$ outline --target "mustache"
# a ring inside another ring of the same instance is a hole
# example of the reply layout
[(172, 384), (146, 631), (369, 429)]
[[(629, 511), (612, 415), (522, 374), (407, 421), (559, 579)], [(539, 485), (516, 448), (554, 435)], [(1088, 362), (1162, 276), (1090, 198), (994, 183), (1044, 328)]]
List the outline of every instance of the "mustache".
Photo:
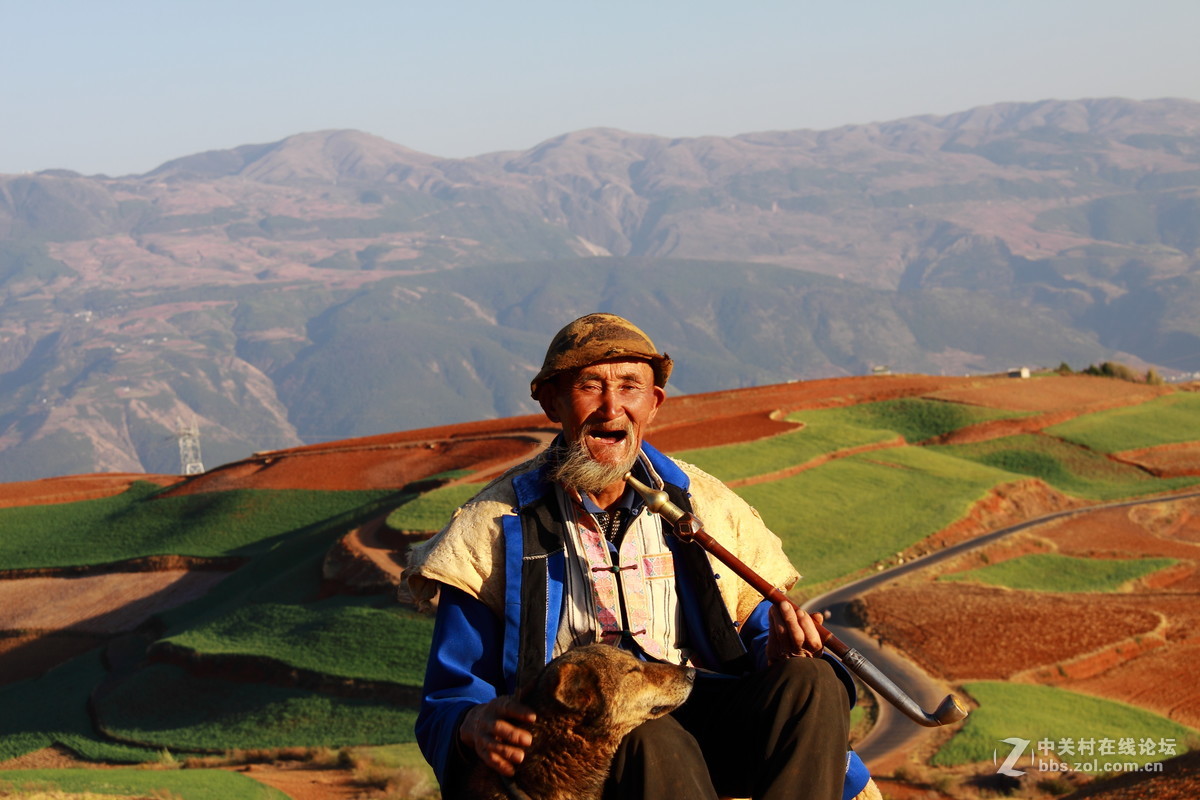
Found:
[(564, 486), (591, 493), (599, 492), (623, 478), (624, 474), (631, 468), (638, 458), (638, 449), (631, 446), (620, 464), (608, 464), (595, 460), (586, 443), (587, 436), (597, 431), (625, 432), (625, 442), (634, 443), (634, 428), (627, 421), (615, 427), (605, 427), (599, 424), (583, 425), (575, 439), (565, 440), (548, 455), (551, 465), (550, 478)]

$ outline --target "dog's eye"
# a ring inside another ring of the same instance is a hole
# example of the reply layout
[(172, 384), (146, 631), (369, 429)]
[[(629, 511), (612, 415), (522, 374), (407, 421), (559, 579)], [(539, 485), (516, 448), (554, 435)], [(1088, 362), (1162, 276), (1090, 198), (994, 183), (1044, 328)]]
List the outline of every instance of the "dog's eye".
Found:
[(627, 674), (642, 671), (642, 668), (640, 664), (634, 664), (629, 666), (627, 670), (626, 669)]

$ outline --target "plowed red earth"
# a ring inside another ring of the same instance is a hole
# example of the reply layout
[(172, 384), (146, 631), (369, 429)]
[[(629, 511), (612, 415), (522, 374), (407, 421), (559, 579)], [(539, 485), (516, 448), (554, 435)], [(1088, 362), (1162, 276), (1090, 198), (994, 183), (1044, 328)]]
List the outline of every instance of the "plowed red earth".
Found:
[(1033, 380), (1008, 379), (960, 387), (949, 387), (926, 394), (931, 398), (995, 408), (1034, 412), (1049, 412), (1063, 410), (1080, 409), (1080, 413), (1087, 413), (1104, 408), (1135, 404), (1148, 401), (1173, 391), (1170, 387), (1128, 383), (1110, 379), (1079, 375), (1055, 378), (1040, 378)]
[(135, 481), (150, 481), (166, 487), (184, 479), (178, 476), (171, 476), (124, 473), (110, 473), (60, 477), (31, 481), (0, 484), (0, 508), (18, 506), (63, 503), (94, 499), (115, 495), (125, 491)]
[(156, 610), (175, 606), (202, 596), (225, 577), (224, 572), (166, 570), (149, 572), (119, 573), (70, 577), (32, 577), (16, 580), (0, 580), (0, 629), (70, 630), (99, 634), (117, 633), (132, 630)]
[(0, 685), (37, 676), (50, 667), (104, 643), (113, 636), (133, 630), (152, 615), (202, 596), (228, 574), (216, 571), (192, 571), (168, 570), (76, 576), (27, 577), (0, 581), (0, 630), (18, 633), (0, 637)]
[(1165, 762), (1163, 772), (1158, 774), (1126, 773), (1106, 781), (1090, 785), (1068, 796), (1065, 800), (1195, 800), (1200, 797), (1200, 751), (1193, 751)]
[(318, 769), (282, 764), (254, 764), (239, 770), (251, 778), (279, 790), (294, 800), (351, 800), (370, 796), (369, 792), (355, 782), (345, 770)]
[[(1033, 666), (1059, 664), (1116, 643), (1154, 632), (1161, 622), (1155, 611), (1122, 597), (1092, 596), (1085, 605), (1072, 597), (967, 585), (932, 589), (921, 586), (896, 587), (868, 595), (872, 629), (888, 643), (898, 645), (931, 674), (956, 680), (979, 679), (1003, 680), (1012, 678)], [(1057, 631), (1054, 637), (1031, 636), (1028, 631), (1040, 627)], [(957, 630), (968, 626), (984, 632), (977, 636), (962, 636)], [(938, 603), (929, 602), (936, 590)]]
[(1200, 475), (1200, 443), (1184, 443), (1123, 452), (1115, 455), (1125, 461), (1140, 466), (1155, 475), (1166, 478), (1184, 476)]

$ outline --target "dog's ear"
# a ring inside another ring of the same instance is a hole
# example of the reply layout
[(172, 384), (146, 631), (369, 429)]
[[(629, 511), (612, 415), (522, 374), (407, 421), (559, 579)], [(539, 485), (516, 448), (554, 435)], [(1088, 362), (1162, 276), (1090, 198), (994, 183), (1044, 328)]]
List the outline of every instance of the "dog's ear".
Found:
[(569, 709), (586, 714), (599, 707), (601, 703), (601, 690), (598, 677), (592, 668), (568, 662), (560, 665), (554, 676), (554, 698)]

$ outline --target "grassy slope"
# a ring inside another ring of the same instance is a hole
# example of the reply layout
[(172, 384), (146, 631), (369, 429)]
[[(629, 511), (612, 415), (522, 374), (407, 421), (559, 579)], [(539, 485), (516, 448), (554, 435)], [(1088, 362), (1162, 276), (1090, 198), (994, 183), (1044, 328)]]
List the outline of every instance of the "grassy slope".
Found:
[[(409, 499), (391, 492), (240, 491), (178, 498), (154, 498), (159, 488), (140, 484), (119, 497), (31, 509), (70, 525), (50, 528), (46, 540), (51, 557), (38, 558), (33, 533), (40, 515), (24, 508), (0, 511), (0, 522), (20, 521), (4, 538), (2, 567), (111, 562), (124, 558), (165, 553), (245, 556), (250, 561), (205, 597), (160, 615), (169, 636), (193, 634), (199, 642), (212, 629), (234, 630), (248, 619), (265, 618), (271, 608), (287, 608), (294, 625), (258, 635), (243, 632), (242, 639), (257, 645), (244, 650), (259, 655), (301, 654), (313, 664), (328, 664), (333, 658), (324, 634), (330, 631), (371, 636), (403, 627), (405, 635), (374, 659), (378, 662), (403, 652), (403, 664), (395, 665), (390, 677), (404, 683), (418, 683), (420, 668), (409, 660), (418, 652), (421, 665), (428, 646), (429, 620), (397, 626), (403, 614), (394, 608), (376, 610), (377, 599), (363, 597), (317, 603), (322, 561), (331, 544), (356, 523)], [(95, 731), (86, 714), (88, 693), (108, 676), (96, 650), (36, 679), (0, 688), (0, 758), (8, 758), (59, 742), (89, 759), (136, 763), (152, 758), (154, 750), (116, 743)], [(201, 686), (223, 686), (249, 707), (276, 711), (253, 718), (261, 740), (304, 744), (322, 729), (319, 697), (280, 700), (273, 687), (199, 680), (194, 687), (176, 683), (177, 692), (157, 695), (160, 702), (154, 707), (132, 704), (118, 710), (122, 729), (141, 732), (133, 708), (161, 717), (188, 713)], [(220, 723), (188, 732), (129, 738), (155, 747), (223, 749)], [(390, 713), (389, 729), (403, 729), (392, 741), (411, 740), (411, 710), (386, 709), (364, 712), (367, 719)], [(243, 710), (211, 703), (211, 710), (229, 714), (230, 725), (238, 724)], [(372, 678), (383, 670), (377, 665), (362, 668)], [(340, 744), (361, 744), (354, 734)], [(142, 675), (125, 686), (142, 687)], [(343, 649), (343, 653), (363, 653), (363, 647)], [(261, 702), (246, 698), (261, 692)], [(126, 532), (124, 540), (109, 527)], [(306, 727), (295, 720), (313, 719)], [(359, 669), (349, 658), (346, 668)]]
[[(274, 550), (230, 576), (216, 593), (161, 615), (168, 628), (165, 640), (204, 653), (262, 656), (300, 668), (334, 676), (420, 685), (432, 630), (432, 619), (398, 608), (390, 598), (367, 596), (319, 598), (321, 564), (331, 544), (348, 529), (348, 524), (316, 524), (280, 543)], [(414, 710), (378, 703), (330, 698), (319, 694), (260, 685), (237, 685), (214, 679), (199, 680), (168, 671), (143, 671), (121, 689), (160, 698), (161, 703), (107, 702), (98, 707), (102, 719), (125, 738), (181, 750), (294, 745), (342, 745), (411, 742)], [(189, 713), (175, 697), (211, 696), (209, 716), (190, 725), (171, 725), (171, 718)], [(222, 696), (237, 696), (236, 704), (219, 703)]]
[[(1035, 748), (1044, 740), (1058, 740), (1109, 739), (1115, 743), (1127, 738), (1152, 739), (1155, 744), (1154, 754), (1096, 755), (1099, 761), (1147, 763), (1169, 757), (1170, 753), (1159, 752), (1160, 739), (1173, 740), (1178, 752), (1183, 752), (1196, 735), (1196, 731), (1135, 707), (1051, 687), (994, 682), (969, 683), (963, 687), (979, 704), (963, 724), (961, 731), (936, 753), (932, 760), (935, 766), (990, 761), (997, 750), (1004, 756), (1010, 748), (1001, 741), (1012, 736), (1030, 740)], [(1063, 755), (1065, 759), (1087, 761), (1091, 757)]]
[(55, 789), (74, 795), (83, 792), (107, 795), (146, 797), (178, 797), (184, 800), (286, 800), (288, 795), (235, 772), (208, 769), (166, 770), (127, 769), (102, 771), (70, 769), (46, 770), (14, 770), (0, 771), (0, 796), (7, 796), (5, 785), (20, 791)]
[(235, 608), (232, 612), (165, 638), (167, 642), (203, 653), (262, 655), (299, 668), (334, 676), (391, 682), (420, 687), (432, 629), (432, 618), (397, 606), (388, 598), (336, 597), (308, 604), (258, 603)]
[[(978, 423), (1002, 419), (1010, 419), (1029, 416), (1030, 412), (1020, 412), (989, 408), (918, 398), (903, 398), (894, 400), (856, 405), (836, 410), (852, 425), (865, 428), (880, 428), (898, 433), (909, 442), (919, 442)], [(789, 419), (803, 419), (814, 412), (808, 411), (794, 414)]]
[(1052, 592), (1115, 592), (1128, 582), (1177, 563), (1175, 559), (1163, 558), (1120, 559), (1097, 559), (1066, 556), (1054, 553), (1041, 553), (1027, 555), (963, 572), (940, 576), (939, 581), (973, 581), (1016, 589)]
[(315, 521), (332, 519), (360, 512), (364, 505), (387, 498), (387, 492), (335, 492), (238, 490), (161, 498), (162, 488), (150, 483), (137, 483), (118, 496), (73, 503), (0, 509), (0, 569), (72, 566), (107, 563), (152, 555), (253, 556), (270, 550), (278, 541)]
[(194, 677), (181, 669), (166, 665), (155, 665), (141, 671), (96, 702), (97, 712), (107, 730), (121, 738), (181, 751), (222, 751), (228, 748), (271, 748), (297, 745), (322, 746), (370, 745), (409, 741), (417, 711), (382, 701), (339, 697), (302, 690), (251, 683), (241, 683)]
[(679, 452), (673, 455), (727, 481), (737, 480), (781, 471), (842, 449), (886, 442), (896, 438), (895, 432), (886, 429), (862, 427), (849, 423), (843, 410), (819, 410), (789, 417), (792, 421), (802, 421), (805, 427), (797, 431), (777, 436), (749, 445), (731, 445)]
[(396, 509), (387, 518), (387, 525), (395, 530), (412, 531), (438, 531), (444, 526), (454, 510), (480, 491), (482, 484), (468, 483), (437, 488)]
[(133, 747), (114, 742), (97, 734), (87, 716), (86, 709), (90, 691), (106, 677), (106, 671), (100, 660), (99, 651), (94, 651), (47, 672), (40, 678), (0, 687), (0, 760), (5, 760), (56, 744), (64, 745), (87, 759), (120, 763), (136, 763), (154, 759), (156, 753), (150, 749)]
[(990, 488), (1012, 476), (986, 466), (966, 464), (922, 448), (896, 448), (841, 459), (785, 479), (744, 487), (738, 492), (757, 509), (783, 541), (785, 551), (805, 577), (801, 590), (870, 567), (964, 516), (974, 502), (982, 498)]
[(931, 448), (954, 458), (986, 465), (1018, 475), (1038, 478), (1065, 493), (1096, 501), (1116, 500), (1160, 493), (1193, 485), (1200, 481), (1196, 478), (1159, 479), (1133, 466), (1115, 462), (1092, 450), (1044, 435), (1021, 435), (977, 443)]
[(677, 456), (726, 481), (773, 473), (840, 450), (895, 440), (898, 435), (908, 442), (916, 442), (969, 425), (990, 420), (1018, 417), (1021, 413), (915, 398), (902, 399), (840, 408), (807, 410), (790, 414), (787, 419), (805, 425), (801, 430), (748, 445), (733, 445), (680, 452)]
[(1181, 392), (1168, 395), (1146, 403), (1083, 416), (1049, 428), (1047, 433), (1101, 452), (1108, 453), (1193, 441), (1196, 437), (1197, 421), (1200, 417), (1200, 393), (1185, 393)]

